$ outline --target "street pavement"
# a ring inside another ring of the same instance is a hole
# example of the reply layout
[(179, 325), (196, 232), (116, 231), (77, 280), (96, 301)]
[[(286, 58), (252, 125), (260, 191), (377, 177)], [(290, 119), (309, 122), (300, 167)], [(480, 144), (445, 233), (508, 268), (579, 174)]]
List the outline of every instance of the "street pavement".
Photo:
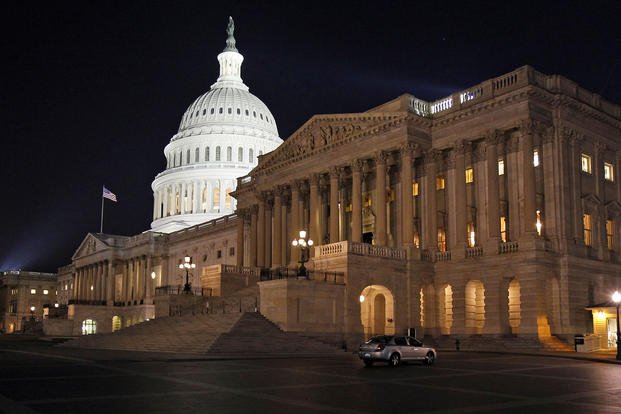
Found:
[[(170, 413), (402, 413), (621, 413), (621, 366), (615, 364), (613, 353), (589, 354), (564, 353), (557, 355), (461, 352), (440, 352), (437, 363), (430, 367), (414, 363), (393, 368), (380, 364), (367, 368), (351, 353), (323, 358), (295, 358), (291, 355), (274, 358), (256, 358), (249, 354), (241, 358), (206, 358), (194, 355), (69, 349), (53, 347), (51, 343), (32, 340), (0, 341), (0, 413), (124, 413), (129, 412)], [(578, 357), (594, 358), (598, 360), (574, 359)]]

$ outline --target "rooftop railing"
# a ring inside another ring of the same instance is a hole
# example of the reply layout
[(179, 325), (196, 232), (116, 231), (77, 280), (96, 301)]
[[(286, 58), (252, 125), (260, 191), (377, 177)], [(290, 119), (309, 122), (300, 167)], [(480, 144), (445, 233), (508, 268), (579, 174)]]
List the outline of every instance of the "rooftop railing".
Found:
[(317, 246), (315, 246), (315, 256), (316, 258), (340, 255), (347, 253), (368, 256), (380, 257), (401, 260), (406, 258), (406, 250), (382, 246), (374, 246), (370, 244), (346, 241), (340, 242)]

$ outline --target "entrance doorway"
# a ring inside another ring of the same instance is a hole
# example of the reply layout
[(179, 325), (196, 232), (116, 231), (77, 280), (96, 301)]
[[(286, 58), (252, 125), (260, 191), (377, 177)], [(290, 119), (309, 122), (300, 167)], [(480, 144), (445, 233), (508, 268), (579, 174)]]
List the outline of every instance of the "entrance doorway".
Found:
[(371, 285), (364, 288), (360, 295), (360, 308), (361, 322), (364, 330), (364, 334), (366, 338), (376, 335), (391, 335), (395, 333), (394, 314), (394, 299), (392, 293), (387, 287), (380, 285)]

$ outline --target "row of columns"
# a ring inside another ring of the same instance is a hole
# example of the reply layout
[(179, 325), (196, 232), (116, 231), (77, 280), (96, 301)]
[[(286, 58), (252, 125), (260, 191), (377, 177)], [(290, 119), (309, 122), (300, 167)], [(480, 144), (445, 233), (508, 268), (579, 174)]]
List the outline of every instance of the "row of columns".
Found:
[[(157, 219), (173, 215), (184, 214), (204, 213), (214, 211), (216, 212), (224, 210), (228, 201), (230, 205), (229, 210), (233, 208), (233, 200), (229, 194), (235, 186), (235, 183), (229, 180), (224, 182), (207, 180), (195, 180), (168, 185), (154, 192), (154, 203), (153, 218)], [(215, 189), (219, 189), (218, 200), (214, 199)], [(177, 196), (179, 201), (179, 206), (177, 206)]]
[[(320, 190), (322, 174), (312, 174), (307, 181), (293, 183), (258, 195), (258, 202), (252, 208), (237, 213), (250, 221), (250, 264), (260, 267), (275, 267), (287, 264), (286, 251), (289, 241), (297, 237), (297, 231), (308, 225), (309, 235), (318, 245), (324, 242), (323, 226), (326, 215)], [(401, 246), (413, 245), (414, 216), (422, 217), (423, 249), (436, 250), (438, 233), (436, 186), (439, 165), (442, 161), (442, 152), (433, 149), (422, 153), (416, 144), (410, 143), (400, 148), (400, 195), (397, 227), (401, 233)], [(526, 124), (517, 136), (510, 139), (505, 147), (505, 174), (511, 175), (508, 191), (508, 208), (513, 226), (512, 235), (515, 239), (535, 232), (537, 210), (535, 172), (533, 164), (533, 139), (534, 129)], [(477, 157), (472, 156), (472, 166), (475, 170), (475, 186), (480, 186), (476, 195), (478, 208), (477, 244), (490, 242), (497, 244), (500, 238), (500, 210), (498, 164), (499, 145), (504, 133), (492, 130), (479, 146)], [(469, 210), (465, 177), (467, 152), (472, 151), (472, 145), (459, 140), (451, 150), (446, 165), (448, 217), (448, 237), (451, 249), (465, 248), (468, 238), (467, 229)], [(365, 159), (354, 159), (348, 167), (336, 166), (327, 171), (329, 187), (327, 205), (331, 206), (328, 226), (330, 243), (340, 241), (339, 221), (341, 217), (338, 208), (344, 169), (348, 168), (351, 173), (351, 242), (362, 242), (362, 197)], [(373, 204), (375, 211), (374, 240), (379, 245), (388, 245), (387, 200), (388, 153), (379, 151), (374, 157), (375, 197)], [(424, 173), (420, 183), (422, 211), (416, 212), (411, 188), (414, 180), (414, 161), (423, 155)], [(285, 187), (290, 191), (290, 205), (283, 201)], [(283, 231), (287, 224), (287, 213), (290, 213), (290, 227)], [(243, 265), (243, 255), (238, 255), (238, 265)], [(242, 234), (243, 220), (237, 233)], [(308, 196), (308, 204), (304, 204), (304, 195)], [(550, 150), (544, 146), (543, 152)]]
[[(153, 283), (150, 274), (153, 259), (149, 256), (141, 256), (114, 263), (107, 260), (77, 268), (74, 276), (73, 287), (73, 298), (77, 300), (96, 301), (105, 301), (109, 306), (116, 302), (148, 301), (152, 297)], [(116, 279), (118, 271), (121, 276), (121, 287), (117, 290)]]

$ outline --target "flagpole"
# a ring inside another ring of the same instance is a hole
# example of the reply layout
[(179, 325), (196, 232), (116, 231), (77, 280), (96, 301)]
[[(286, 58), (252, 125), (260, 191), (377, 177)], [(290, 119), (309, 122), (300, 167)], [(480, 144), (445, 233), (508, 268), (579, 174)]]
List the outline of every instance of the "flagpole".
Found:
[(104, 203), (103, 190), (102, 188), (101, 205), (101, 213), (100, 230), (100, 234), (104, 233), (103, 232), (103, 223), (104, 207)]

